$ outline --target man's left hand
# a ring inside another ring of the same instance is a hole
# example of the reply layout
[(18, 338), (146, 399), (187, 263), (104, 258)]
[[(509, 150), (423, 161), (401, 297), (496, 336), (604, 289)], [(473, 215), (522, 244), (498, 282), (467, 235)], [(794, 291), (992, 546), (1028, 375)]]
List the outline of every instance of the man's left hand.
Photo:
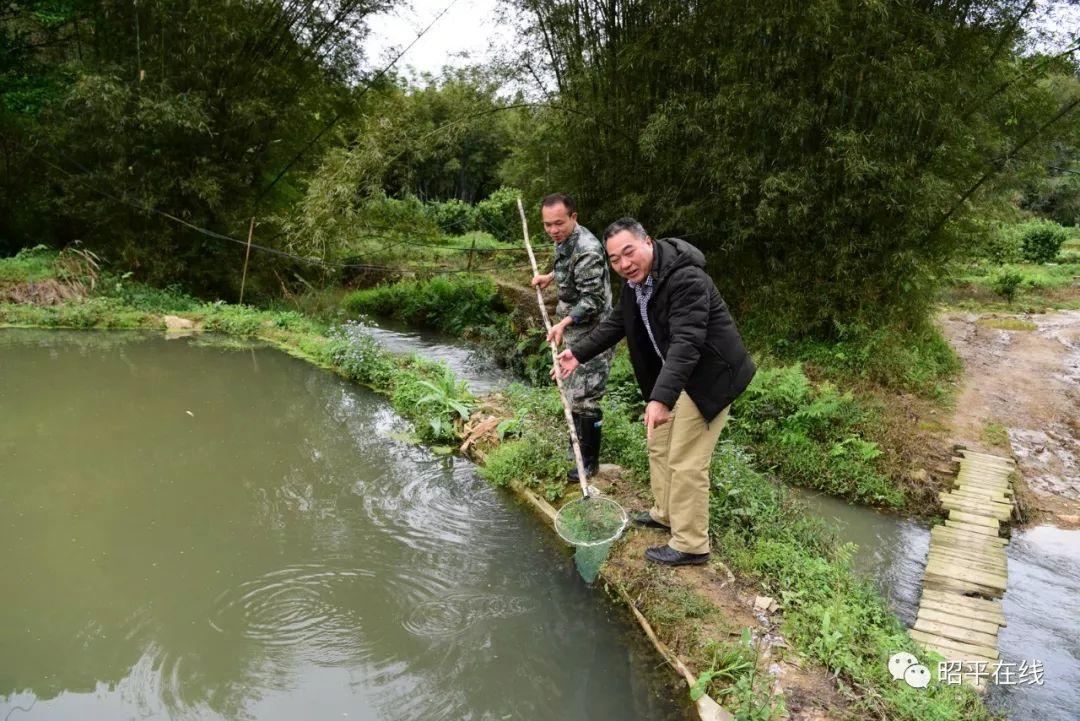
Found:
[(572, 324), (573, 320), (569, 315), (558, 323), (551, 327), (551, 328), (547, 335), (547, 341), (550, 342), (554, 341), (557, 347), (562, 344), (566, 327)]
[(661, 425), (669, 421), (671, 412), (669, 408), (664, 404), (658, 401), (653, 400), (648, 403), (645, 410), (644, 421), (647, 431), (647, 440), (651, 442), (654, 428)]

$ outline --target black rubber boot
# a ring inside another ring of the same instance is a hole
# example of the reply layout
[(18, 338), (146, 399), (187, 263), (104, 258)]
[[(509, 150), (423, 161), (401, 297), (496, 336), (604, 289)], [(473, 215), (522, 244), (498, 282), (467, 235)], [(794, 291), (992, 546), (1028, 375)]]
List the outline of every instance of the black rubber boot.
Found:
[[(580, 414), (573, 414), (575, 425), (578, 435), (584, 465), (587, 477), (595, 475), (599, 467), (599, 456), (601, 440), (602, 413), (598, 412), (590, 415)], [(579, 482), (579, 475), (575, 464), (574, 468), (568, 472), (568, 481)]]

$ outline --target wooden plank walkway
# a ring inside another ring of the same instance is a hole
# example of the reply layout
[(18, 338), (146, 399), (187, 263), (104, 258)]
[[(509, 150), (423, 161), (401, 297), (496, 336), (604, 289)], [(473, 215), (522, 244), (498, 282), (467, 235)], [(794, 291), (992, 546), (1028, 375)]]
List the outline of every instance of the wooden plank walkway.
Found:
[(997, 633), (1006, 623), (1000, 599), (1007, 586), (1006, 539), (1000, 537), (1001, 524), (1007, 524), (1013, 509), (1013, 491), (1009, 478), (1016, 467), (1011, 459), (964, 450), (960, 452), (958, 473), (953, 488), (938, 495), (949, 519), (932, 529), (928, 561), (924, 574), (922, 595), (916, 622), (910, 633), (911, 637), (951, 661), (960, 661), (966, 664), (986, 662), (991, 670), (998, 659)]

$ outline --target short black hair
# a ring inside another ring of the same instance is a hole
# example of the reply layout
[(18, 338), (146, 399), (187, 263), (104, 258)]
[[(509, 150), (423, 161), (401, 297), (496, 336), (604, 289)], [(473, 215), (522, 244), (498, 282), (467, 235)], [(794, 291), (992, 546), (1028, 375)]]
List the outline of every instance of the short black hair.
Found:
[(565, 206), (569, 214), (576, 213), (576, 204), (572, 196), (564, 193), (553, 193), (544, 197), (541, 202), (541, 207), (552, 207), (556, 205), (561, 204)]
[(636, 219), (627, 216), (619, 219), (610, 224), (605, 230), (603, 234), (603, 239), (605, 242), (611, 237), (624, 230), (628, 230), (638, 239), (643, 240), (648, 236), (643, 226)]

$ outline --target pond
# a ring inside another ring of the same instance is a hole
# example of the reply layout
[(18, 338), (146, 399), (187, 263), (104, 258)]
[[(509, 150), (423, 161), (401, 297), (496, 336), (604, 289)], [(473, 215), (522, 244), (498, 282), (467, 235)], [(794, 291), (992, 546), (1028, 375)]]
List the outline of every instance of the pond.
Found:
[(672, 677), (619, 609), (581, 581), (565, 548), (527, 509), (478, 478), (471, 463), (395, 440), (405, 425), (384, 399), (273, 349), (202, 338), (171, 339), (136, 333), (0, 330), (0, 532), (5, 551), (0, 601), (0, 719), (146, 718), (237, 719), (686, 719), (685, 687), (667, 687)]

